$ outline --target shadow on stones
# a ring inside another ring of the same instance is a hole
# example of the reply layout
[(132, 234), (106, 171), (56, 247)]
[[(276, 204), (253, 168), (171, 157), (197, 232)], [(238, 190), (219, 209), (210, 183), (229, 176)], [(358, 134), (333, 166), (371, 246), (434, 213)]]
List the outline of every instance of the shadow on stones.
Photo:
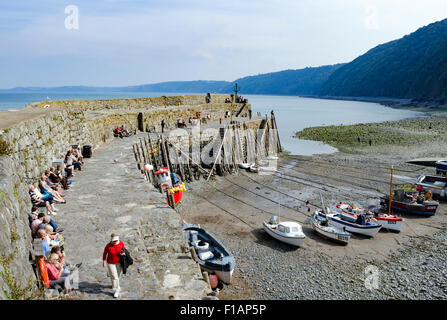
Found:
[(85, 282), (81, 282), (78, 284), (79, 288), (78, 291), (82, 293), (89, 294), (95, 294), (109, 296), (113, 296), (113, 294), (111, 291), (111, 287), (110, 285), (106, 285), (95, 283), (86, 282), (84, 281)]

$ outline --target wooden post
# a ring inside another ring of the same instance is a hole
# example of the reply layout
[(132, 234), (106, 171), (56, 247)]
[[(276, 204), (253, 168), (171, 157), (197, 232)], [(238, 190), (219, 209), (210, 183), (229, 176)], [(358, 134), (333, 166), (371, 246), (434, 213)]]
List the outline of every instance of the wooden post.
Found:
[[(214, 168), (216, 165), (218, 159), (219, 159), (221, 152), (223, 144), (223, 139), (222, 140), (222, 141), (219, 148), (217, 155), (211, 170), (209, 173), (208, 177), (207, 177), (206, 181), (208, 181), (210, 177), (212, 172), (213, 172)], [(224, 134), (223, 138), (224, 138), (225, 138), (226, 132), (225, 130)]]
[(275, 131), (276, 129), (276, 135), (275, 133), (277, 144), (277, 152), (281, 152), (282, 150), (281, 144), (280, 142), (279, 133), (276, 121), (276, 117), (274, 116), (273, 109), (271, 112), (272, 125), (273, 124)]
[(391, 171), (390, 182), (390, 189), (389, 202), (388, 215), (392, 214), (391, 213), (391, 209), (392, 195), (392, 187), (393, 173), (394, 169), (392, 165)]
[(147, 156), (141, 138), (140, 139), (140, 145), (142, 153), (142, 154), (144, 161), (143, 168), (143, 172), (145, 175), (147, 179), (151, 184), (152, 182), (152, 180), (150, 176), (148, 171), (146, 171), (145, 165), (149, 163), (148, 159), (147, 161)]

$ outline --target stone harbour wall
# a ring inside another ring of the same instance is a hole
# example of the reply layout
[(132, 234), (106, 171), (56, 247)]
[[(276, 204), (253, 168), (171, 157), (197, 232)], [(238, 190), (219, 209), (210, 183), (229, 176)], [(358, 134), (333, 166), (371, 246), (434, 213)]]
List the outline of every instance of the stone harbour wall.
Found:
[[(72, 144), (91, 145), (93, 150), (113, 139), (113, 129), (124, 124), (131, 130), (137, 129), (137, 118), (139, 113), (143, 114), (144, 127), (147, 123), (159, 131), (161, 119), (165, 120), (167, 129), (175, 128), (178, 117), (187, 120), (201, 111), (202, 115), (210, 114), (214, 119), (225, 116), (226, 111), (230, 111), (233, 115), (242, 108), (242, 104), (223, 103), (229, 95), (212, 95), (210, 104), (205, 104), (205, 95), (192, 95), (190, 96), (108, 100), (39, 102), (30, 105), (34, 108), (45, 108), (51, 111), (36, 118), (26, 120), (0, 131), (0, 299), (22, 299), (38, 297), (39, 291), (36, 285), (36, 277), (31, 263), (32, 241), (28, 220), (31, 204), (28, 192), (29, 185), (37, 180), (52, 164), (53, 160), (70, 149)], [(251, 105), (246, 105), (243, 115), (247, 116)]]

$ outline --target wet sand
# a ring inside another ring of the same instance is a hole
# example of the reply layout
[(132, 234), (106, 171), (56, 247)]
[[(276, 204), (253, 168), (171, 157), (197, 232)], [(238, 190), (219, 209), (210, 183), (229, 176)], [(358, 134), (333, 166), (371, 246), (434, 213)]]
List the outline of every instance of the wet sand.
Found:
[[(236, 264), (233, 284), (224, 287), (219, 299), (390, 299), (447, 299), (446, 274), (441, 269), (445, 263), (447, 243), (438, 240), (445, 236), (447, 205), (442, 201), (434, 217), (402, 216), (405, 220), (402, 231), (398, 233), (382, 230), (373, 239), (354, 234), (347, 246), (342, 246), (323, 239), (313, 232), (309, 224), (305, 201), (309, 199), (313, 210), (321, 206), (320, 193), (328, 207), (333, 208), (341, 201), (364, 207), (378, 203), (380, 196), (389, 193), (390, 169), (394, 165), (393, 184), (412, 184), (421, 173), (434, 173), (434, 169), (405, 163), (411, 159), (425, 156), (426, 150), (437, 150), (434, 154), (445, 154), (447, 150), (447, 144), (443, 141), (414, 148), (387, 148), (376, 146), (360, 154), (337, 153), (328, 155), (302, 156), (281, 156), (278, 162), (278, 172), (268, 176), (251, 173), (242, 170), (237, 174), (220, 177), (205, 183), (204, 179), (189, 184), (182, 205), (177, 209), (185, 221), (201, 225), (217, 236), (235, 254)], [(307, 237), (302, 248), (293, 248), (277, 241), (267, 235), (262, 228), (262, 221), (268, 220), (273, 215), (280, 216), (282, 221), (290, 220), (300, 222)], [(430, 275), (433, 279), (425, 279), (427, 265), (414, 265), (411, 275), (404, 277), (405, 282), (393, 285), (396, 275), (385, 270), (394, 268), (396, 273), (401, 272), (399, 267), (420, 256), (425, 261), (425, 255), (432, 256), (434, 270), (441, 270)], [(377, 266), (383, 274), (383, 283), (372, 291), (364, 287), (365, 269), (369, 265)], [(436, 244), (437, 251), (422, 251), (421, 246), (430, 241)], [(433, 283), (433, 287), (418, 290), (429, 283)]]

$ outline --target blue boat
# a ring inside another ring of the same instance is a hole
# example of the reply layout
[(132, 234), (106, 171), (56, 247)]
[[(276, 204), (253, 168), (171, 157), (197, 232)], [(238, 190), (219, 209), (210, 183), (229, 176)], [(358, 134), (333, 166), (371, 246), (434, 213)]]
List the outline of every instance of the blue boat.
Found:
[(219, 241), (211, 234), (198, 225), (183, 223), (182, 226), (185, 238), (190, 246), (194, 248), (197, 257), (197, 261), (200, 265), (201, 269), (210, 273), (214, 273), (217, 275), (218, 279), (227, 284), (230, 284), (232, 280), (232, 276), (235, 266), (235, 259), (232, 253)]
[(438, 160), (435, 165), (437, 175), (438, 174), (442, 174), (446, 175), (447, 173), (447, 160)]

